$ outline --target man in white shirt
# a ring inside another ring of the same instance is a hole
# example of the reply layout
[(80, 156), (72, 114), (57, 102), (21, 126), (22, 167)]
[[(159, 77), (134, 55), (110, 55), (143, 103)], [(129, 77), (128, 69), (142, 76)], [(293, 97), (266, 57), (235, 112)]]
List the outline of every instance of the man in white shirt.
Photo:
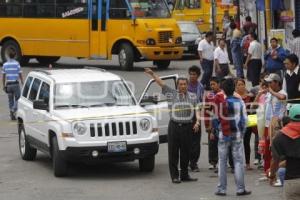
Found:
[(284, 62), (286, 70), (286, 71), (283, 82), (283, 89), (287, 92), (288, 100), (289, 100), (288, 103), (293, 104), (299, 104), (300, 102), (300, 74), (299, 65), (299, 60), (296, 54), (291, 54), (287, 56)]
[(200, 60), (200, 64), (204, 73), (203, 74), (201, 82), (204, 86), (206, 90), (209, 90), (210, 86), (209, 80), (211, 79), (213, 71), (214, 58), (213, 53), (214, 53), (213, 34), (212, 32), (207, 32), (205, 36), (205, 39), (201, 40), (198, 46), (198, 51)]
[(220, 39), (219, 42), (219, 46), (215, 49), (214, 54), (214, 63), (215, 71), (218, 77), (221, 79), (228, 75), (229, 73), (229, 60), (228, 53), (226, 47), (226, 43), (225, 39)]
[(252, 86), (254, 87), (258, 85), (259, 85), (259, 80), (260, 74), (262, 67), (262, 46), (257, 40), (257, 36), (255, 33), (251, 33), (250, 36), (250, 46), (249, 46), (247, 59), (245, 63), (244, 67), (247, 68), (247, 77), (248, 81), (252, 82)]
[(294, 40), (292, 42), (291, 49), (291, 53), (296, 54), (299, 59), (300, 55), (300, 30), (296, 29), (294, 30), (293, 30), (292, 34), (294, 38)]

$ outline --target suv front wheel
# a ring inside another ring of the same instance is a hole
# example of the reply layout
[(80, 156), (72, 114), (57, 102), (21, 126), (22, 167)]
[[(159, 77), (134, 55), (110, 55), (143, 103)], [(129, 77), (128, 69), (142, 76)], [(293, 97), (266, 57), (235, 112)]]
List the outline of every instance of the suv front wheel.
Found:
[(19, 148), (20, 154), (23, 160), (31, 161), (36, 159), (37, 149), (31, 147), (27, 139), (23, 123), (18, 126), (19, 138)]
[(139, 168), (141, 172), (152, 172), (154, 170), (155, 162), (155, 156), (153, 155), (145, 158), (139, 159)]
[(67, 175), (67, 163), (63, 158), (60, 152), (59, 153), (59, 148), (58, 144), (57, 139), (56, 137), (52, 137), (52, 162), (53, 166), (54, 174), (56, 177), (62, 177)]

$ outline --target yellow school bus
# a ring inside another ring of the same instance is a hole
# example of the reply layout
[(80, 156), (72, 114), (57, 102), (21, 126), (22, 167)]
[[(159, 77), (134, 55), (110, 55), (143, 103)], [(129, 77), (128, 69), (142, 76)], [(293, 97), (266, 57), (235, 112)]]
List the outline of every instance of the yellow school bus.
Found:
[[(194, 21), (202, 32), (206, 32), (210, 30), (211, 30), (212, 26), (211, 24), (212, 22), (212, 18), (211, 14), (212, 12), (211, 5), (212, 7), (211, 0), (176, 0), (175, 2), (174, 9), (172, 13), (172, 17), (179, 21)], [(228, 11), (230, 16), (232, 16), (236, 15), (237, 11), (237, 7), (235, 6), (234, 5), (233, 1), (226, 1), (230, 3), (226, 4), (223, 4), (222, 0), (215, 0), (216, 2), (216, 18), (217, 26), (216, 24), (217, 29), (221, 32), (223, 29), (222, 20), (225, 12)]]
[(127, 70), (132, 70), (134, 62), (149, 60), (153, 62), (159, 68), (166, 68), (170, 65), (170, 60), (181, 58), (183, 52), (181, 34), (176, 22), (171, 16), (165, 0), (0, 0), (0, 34), (1, 56), (3, 63), (8, 59), (8, 52), (12, 50), (17, 53), (16, 58), (23, 64), (28, 63), (30, 59), (35, 58), (42, 64), (47, 64), (56, 62), (61, 56), (94, 59), (111, 59), (113, 54), (118, 55), (121, 68)]

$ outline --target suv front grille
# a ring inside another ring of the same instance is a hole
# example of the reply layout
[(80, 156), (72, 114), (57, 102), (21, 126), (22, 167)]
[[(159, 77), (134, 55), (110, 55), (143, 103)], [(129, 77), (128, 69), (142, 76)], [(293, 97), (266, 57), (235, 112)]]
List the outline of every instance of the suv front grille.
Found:
[(129, 121), (125, 122), (121, 122), (101, 123), (91, 123), (90, 126), (90, 137), (112, 137), (123, 136), (127, 135), (128, 136), (133, 135), (137, 135), (137, 125), (136, 121)]
[(173, 32), (171, 31), (162, 31), (158, 33), (158, 38), (159, 38), (158, 42), (161, 43), (170, 43), (170, 39), (174, 40), (173, 39)]

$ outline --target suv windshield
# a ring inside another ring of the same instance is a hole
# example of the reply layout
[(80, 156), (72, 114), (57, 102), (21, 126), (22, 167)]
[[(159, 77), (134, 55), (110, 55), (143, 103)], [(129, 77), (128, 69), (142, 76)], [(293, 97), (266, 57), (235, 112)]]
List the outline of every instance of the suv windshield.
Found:
[(200, 32), (196, 24), (192, 23), (178, 23), (180, 29), (182, 33), (189, 34), (200, 34)]
[(168, 18), (170, 17), (170, 13), (167, 5), (165, 1), (166, 0), (128, 0), (131, 6), (133, 14), (136, 18)]
[(84, 82), (68, 83), (56, 84), (55, 90), (54, 109), (75, 108), (81, 108), (109, 106), (128, 106), (135, 105), (135, 102), (128, 89), (123, 81), (101, 81), (97, 82)]

